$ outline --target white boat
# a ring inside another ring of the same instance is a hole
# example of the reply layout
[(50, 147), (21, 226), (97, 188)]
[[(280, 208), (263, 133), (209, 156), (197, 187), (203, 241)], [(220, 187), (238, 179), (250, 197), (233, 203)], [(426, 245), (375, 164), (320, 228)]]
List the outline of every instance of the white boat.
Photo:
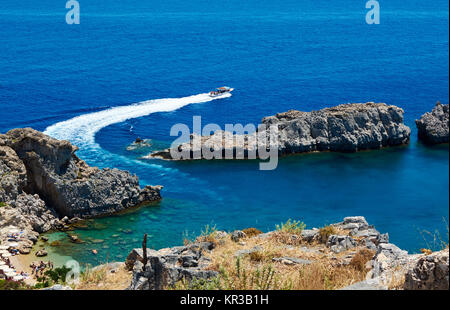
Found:
[(220, 87), (215, 90), (216, 91), (211, 91), (209, 94), (210, 97), (216, 97), (223, 96), (223, 95), (231, 92), (235, 89), (230, 87), (224, 86), (225, 87)]

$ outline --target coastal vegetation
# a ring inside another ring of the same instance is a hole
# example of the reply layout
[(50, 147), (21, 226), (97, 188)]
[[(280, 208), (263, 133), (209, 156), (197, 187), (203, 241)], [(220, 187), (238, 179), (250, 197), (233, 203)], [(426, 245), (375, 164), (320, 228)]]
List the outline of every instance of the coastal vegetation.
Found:
[(337, 233), (336, 228), (330, 225), (328, 225), (319, 229), (320, 240), (322, 243), (326, 243), (329, 237), (330, 236)]
[(37, 278), (37, 282), (34, 288), (38, 289), (42, 288), (46, 288), (56, 284), (60, 284), (62, 285), (66, 284), (67, 276), (67, 275), (71, 270), (71, 268), (69, 268), (63, 265), (62, 267), (59, 267), (45, 271), (43, 275), (42, 276)]
[(93, 268), (90, 266), (86, 266), (80, 275), (79, 283), (72, 285), (73, 289), (80, 290), (121, 290), (125, 289), (129, 286), (131, 279), (131, 271), (127, 271), (123, 263), (121, 264), (107, 264), (103, 265)]
[[(381, 234), (361, 216), (345, 217), (342, 222), (327, 225), (319, 229), (306, 229), (303, 222), (291, 219), (276, 226), (276, 230), (249, 236), (243, 231), (254, 232), (256, 229), (245, 229), (241, 231), (226, 232), (206, 227), (200, 236), (186, 245), (158, 250), (134, 249), (129, 255), (125, 263), (127, 270), (132, 271), (130, 289), (221, 290), (324, 290), (347, 289), (441, 289), (448, 288), (448, 247), (440, 251), (426, 251), (421, 254), (410, 254), (389, 242), (389, 234)], [(435, 274), (436, 268), (443, 271)]]
[[(277, 230), (267, 238), (261, 239), (256, 235), (243, 238), (239, 242), (235, 242), (228, 238), (221, 238), (213, 240), (217, 246), (208, 256), (211, 260), (211, 265), (207, 268), (218, 272), (218, 276), (212, 279), (196, 279), (192, 281), (181, 280), (171, 289), (192, 289), (197, 290), (204, 289), (209, 290), (213, 289), (224, 290), (258, 290), (262, 289), (291, 290), (307, 290), (338, 289), (363, 280), (369, 270), (361, 266), (373, 257), (374, 252), (358, 252), (349, 265), (336, 266), (329, 256), (319, 251), (320, 246), (315, 249), (305, 242), (300, 242), (304, 247), (289, 246), (283, 241), (292, 238), (293, 233), (300, 233), (306, 225), (298, 221), (290, 220), (277, 226)], [(300, 258), (298, 263), (283, 262), (282, 257)], [(247, 253), (241, 250), (244, 249), (257, 249)], [(235, 257), (239, 250), (246, 254)], [(311, 247), (311, 252), (305, 252), (305, 247)], [(341, 253), (340, 258), (346, 256)]]
[(289, 219), (284, 223), (282, 223), (278, 225), (276, 225), (276, 230), (283, 233), (297, 234), (301, 234), (301, 233), (306, 226), (303, 222), (290, 219)]

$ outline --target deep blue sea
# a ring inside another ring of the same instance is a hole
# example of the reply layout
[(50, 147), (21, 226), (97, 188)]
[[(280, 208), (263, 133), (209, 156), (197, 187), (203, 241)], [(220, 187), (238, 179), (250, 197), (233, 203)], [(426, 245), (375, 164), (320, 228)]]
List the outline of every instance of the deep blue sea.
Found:
[[(225, 231), (254, 226), (266, 232), (288, 218), (301, 219), (311, 228), (334, 222), (351, 215), (363, 215), (382, 232), (389, 232), (392, 242), (412, 252), (427, 246), (420, 231), (438, 229), (444, 237), (448, 234), (449, 200), (449, 145), (426, 147), (418, 143), (414, 120), (433, 108), (436, 101), (449, 102), (449, 6), (446, 0), (424, 1), (380, 0), (381, 20), (379, 26), (365, 23), (365, 1), (345, 0), (336, 1), (300, 0), (293, 1), (257, 0), (228, 0), (152, 1), (122, 0), (108, 1), (80, 0), (81, 16), (80, 25), (66, 25), (65, 1), (45, 0), (2, 0), (0, 7), (0, 133), (16, 127), (30, 126), (58, 138), (67, 139), (81, 147), (77, 154), (91, 165), (126, 169), (139, 176), (141, 184), (164, 184), (162, 202), (119, 216), (98, 219), (76, 232), (87, 242), (81, 245), (71, 245), (63, 234), (52, 234), (52, 240), (62, 238), (65, 245), (54, 251), (92, 264), (123, 259), (132, 248), (139, 246), (143, 233), (149, 233), (151, 246), (155, 248), (179, 245), (185, 235), (195, 236), (207, 223)], [(151, 149), (127, 150), (127, 146), (138, 137), (152, 139), (153, 149), (166, 147), (175, 137), (170, 136), (170, 128), (177, 123), (192, 124), (193, 115), (201, 115), (203, 123), (258, 123), (263, 117), (291, 109), (307, 111), (349, 102), (384, 102), (402, 107), (405, 111), (405, 123), (412, 128), (411, 145), (354, 154), (312, 154), (283, 157), (275, 171), (260, 171), (256, 161), (210, 161), (181, 163), (142, 159)], [(206, 92), (224, 84), (236, 88), (231, 98), (209, 101)], [(95, 248), (100, 252), (96, 257), (88, 251)]]

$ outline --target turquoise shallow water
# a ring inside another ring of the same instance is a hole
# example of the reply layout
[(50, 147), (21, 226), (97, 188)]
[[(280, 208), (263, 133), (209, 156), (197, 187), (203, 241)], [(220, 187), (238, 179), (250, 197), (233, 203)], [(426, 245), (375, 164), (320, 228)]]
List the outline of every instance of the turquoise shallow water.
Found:
[[(363, 215), (382, 232), (389, 232), (392, 242), (412, 252), (425, 245), (418, 230), (439, 230), (446, 235), (449, 210), (449, 145), (426, 147), (417, 142), (414, 120), (431, 109), (438, 99), (447, 104), (449, 96), (448, 1), (410, 1), (407, 6), (401, 1), (383, 2), (381, 25), (366, 25), (364, 4), (341, 0), (331, 7), (329, 1), (230, 1), (226, 5), (209, 1), (151, 1), (119, 0), (112, 3), (82, 2), (81, 25), (69, 26), (64, 23), (66, 8), (52, 0), (36, 2), (5, 0), (0, 9), (0, 132), (16, 127), (30, 126), (59, 138), (68, 139), (80, 147), (78, 154), (91, 165), (126, 169), (138, 175), (142, 184), (160, 184), (165, 185), (162, 202), (123, 215), (98, 219), (76, 232), (86, 243), (79, 245), (70, 244), (64, 234), (52, 234), (53, 239), (62, 239), (65, 245), (54, 249), (59, 254), (72, 256), (82, 262), (96, 263), (123, 259), (132, 248), (138, 246), (144, 233), (149, 233), (151, 247), (158, 248), (180, 244), (184, 234), (197, 235), (206, 224), (216, 224), (219, 229), (231, 230), (253, 226), (265, 231), (274, 229), (276, 224), (289, 218), (300, 218), (311, 228), (338, 221), (349, 215)], [(257, 123), (265, 116), (291, 109), (308, 111), (342, 103), (379, 101), (404, 107), (406, 124), (412, 128), (411, 144), (407, 146), (355, 154), (310, 154), (282, 158), (276, 171), (259, 172), (257, 161), (180, 163), (139, 159), (151, 150), (129, 151), (125, 148), (137, 137), (152, 139), (154, 149), (165, 147), (173, 138), (168, 133), (174, 123), (191, 124), (193, 115), (201, 115), (204, 123)], [(222, 84), (237, 88), (232, 97), (211, 102), (202, 94)], [(90, 251), (95, 248), (100, 252), (96, 257)]]

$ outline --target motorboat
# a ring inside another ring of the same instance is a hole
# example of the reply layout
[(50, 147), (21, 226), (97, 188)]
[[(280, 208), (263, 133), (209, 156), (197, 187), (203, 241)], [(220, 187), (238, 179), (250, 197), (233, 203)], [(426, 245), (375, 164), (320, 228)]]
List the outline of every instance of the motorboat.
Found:
[(216, 90), (210, 92), (209, 95), (211, 97), (217, 97), (222, 96), (233, 91), (235, 89), (225, 86), (223, 87), (216, 88)]

